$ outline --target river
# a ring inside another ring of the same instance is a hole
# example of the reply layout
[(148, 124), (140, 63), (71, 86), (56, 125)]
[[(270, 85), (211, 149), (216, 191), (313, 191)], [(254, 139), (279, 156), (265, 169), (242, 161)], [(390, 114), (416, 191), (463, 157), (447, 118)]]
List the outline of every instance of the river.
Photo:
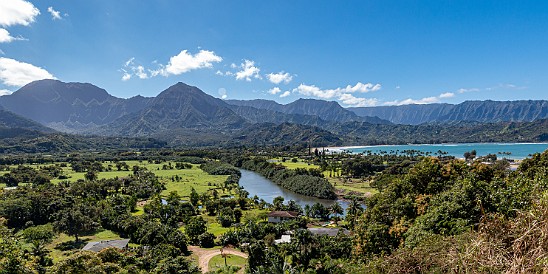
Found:
[(241, 169), (241, 177), (239, 183), (244, 189), (250, 193), (248, 197), (252, 197), (255, 195), (269, 203), (272, 203), (274, 198), (278, 196), (284, 197), (284, 202), (286, 205), (289, 200), (293, 200), (302, 207), (308, 204), (310, 206), (318, 202), (326, 206), (330, 206), (336, 202), (340, 204), (346, 212), (348, 206), (348, 202), (343, 200), (328, 200), (311, 197), (298, 194), (284, 189), (278, 185), (257, 173), (247, 170)]
[(464, 153), (472, 150), (476, 150), (478, 156), (485, 156), (488, 154), (496, 154), (498, 158), (505, 158), (519, 160), (529, 157), (531, 154), (543, 152), (548, 148), (548, 143), (463, 143), (461, 144), (424, 144), (400, 145), (366, 146), (327, 148), (330, 151), (348, 151), (352, 153), (367, 153), (368, 151), (372, 153), (402, 153), (406, 150), (416, 150), (436, 156), (438, 151), (446, 152), (451, 156), (459, 158), (463, 158)]

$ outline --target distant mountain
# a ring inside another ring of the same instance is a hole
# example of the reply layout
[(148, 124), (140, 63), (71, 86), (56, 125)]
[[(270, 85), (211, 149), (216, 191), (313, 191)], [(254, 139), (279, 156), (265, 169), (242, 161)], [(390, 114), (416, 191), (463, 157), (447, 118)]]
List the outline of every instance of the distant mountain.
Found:
[(107, 124), (124, 115), (138, 111), (147, 106), (151, 99), (139, 96), (128, 99), (117, 98), (109, 94), (103, 89), (97, 87), (91, 84), (83, 83), (66, 83), (56, 80), (41, 80), (27, 84), (10, 95), (0, 96), (0, 103), (4, 108), (15, 113), (46, 125), (66, 131), (70, 131), (74, 129)]
[(246, 123), (245, 119), (238, 115), (222, 100), (213, 97), (205, 93), (196, 87), (190, 86), (183, 83), (177, 83), (162, 92), (150, 102), (148, 106), (138, 112), (128, 114), (100, 128), (98, 132), (109, 135), (132, 136), (144, 136), (157, 134), (163, 131), (169, 131), (181, 129), (195, 129), (208, 130), (213, 129), (217, 130), (241, 128)]
[(331, 146), (342, 145), (343, 141), (339, 136), (328, 131), (322, 129), (318, 127), (292, 124), (290, 123), (275, 124), (271, 123), (261, 123), (257, 124), (253, 124), (236, 134), (234, 139), (225, 145), (249, 145), (253, 146), (272, 145), (294, 145)]
[(29, 130), (37, 131), (47, 133), (56, 132), (52, 129), (44, 126), (36, 122), (18, 115), (14, 113), (0, 108), (0, 127), (7, 128), (13, 128)]
[(245, 106), (229, 105), (229, 108), (242, 117), (247, 121), (251, 123), (273, 123), (278, 124), (286, 122), (305, 125), (324, 126), (329, 123), (328, 122), (315, 115), (287, 114), (277, 111), (264, 109), (260, 109), (253, 107), (249, 106)]
[(397, 124), (406, 124), (415, 125), (423, 123), (436, 122), (442, 122), (475, 121), (482, 122), (527, 121), (548, 118), (548, 101), (534, 101), (530, 100), (514, 101), (467, 101), (457, 105), (443, 104), (409, 105), (350, 108), (348, 109), (360, 116), (377, 116)]
[(341, 123), (353, 121), (361, 121), (376, 124), (391, 124), (388, 121), (374, 117), (367, 117), (365, 116), (361, 117), (350, 111), (340, 106), (337, 102), (312, 99), (299, 99), (291, 103), (285, 105), (279, 104), (273, 101), (265, 100), (227, 100), (227, 103), (234, 105), (253, 107), (259, 109), (281, 112), (287, 114), (310, 115), (317, 116), (323, 120)]
[(439, 118), (449, 113), (455, 106), (448, 104), (432, 104), (420, 105), (410, 104), (412, 105), (392, 106), (360, 107), (347, 108), (360, 116), (376, 116), (382, 119), (385, 119), (396, 124), (409, 124), (413, 125), (435, 121)]

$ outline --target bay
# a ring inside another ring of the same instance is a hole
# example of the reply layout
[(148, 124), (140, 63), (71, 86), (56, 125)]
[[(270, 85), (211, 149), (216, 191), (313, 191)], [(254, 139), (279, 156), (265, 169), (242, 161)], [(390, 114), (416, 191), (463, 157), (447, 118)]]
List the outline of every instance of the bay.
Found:
[(463, 158), (464, 153), (472, 150), (476, 150), (478, 156), (485, 156), (489, 154), (495, 154), (499, 159), (504, 158), (518, 160), (526, 158), (535, 153), (540, 153), (548, 149), (548, 143), (463, 143), (459, 144), (419, 144), (397, 145), (369, 146), (361, 146), (326, 148), (327, 151), (336, 152), (347, 151), (351, 153), (393, 153), (403, 154), (407, 150), (417, 150), (435, 156), (439, 155), (438, 151), (447, 152), (447, 155), (459, 158)]

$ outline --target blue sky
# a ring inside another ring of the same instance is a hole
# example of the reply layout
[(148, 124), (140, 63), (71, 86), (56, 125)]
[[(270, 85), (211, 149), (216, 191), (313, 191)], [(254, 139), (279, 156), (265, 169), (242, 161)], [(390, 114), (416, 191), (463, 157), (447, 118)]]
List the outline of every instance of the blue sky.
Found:
[(301, 98), (314, 98), (337, 101), (344, 106), (394, 105), (412, 103), (459, 103), (466, 100), (487, 100), (548, 99), (548, 1), (245, 1), (92, 0), (88, 1), (61, 0), (0, 0), (0, 93), (8, 93), (33, 80), (52, 77), (67, 82), (90, 82), (118, 97), (154, 96), (178, 81), (196, 86), (215, 97), (231, 99), (269, 99), (285, 103)]

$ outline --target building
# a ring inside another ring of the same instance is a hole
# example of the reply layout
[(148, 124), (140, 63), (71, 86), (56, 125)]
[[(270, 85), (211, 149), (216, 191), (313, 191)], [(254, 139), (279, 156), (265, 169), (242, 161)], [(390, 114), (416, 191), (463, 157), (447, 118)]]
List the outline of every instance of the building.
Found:
[(273, 223), (278, 223), (286, 221), (295, 219), (299, 216), (299, 212), (289, 211), (273, 211), (268, 214), (268, 222)]
[(278, 239), (274, 240), (274, 244), (286, 243), (290, 243), (291, 241), (291, 235), (282, 235), (280, 239)]
[(120, 239), (118, 240), (107, 240), (96, 242), (90, 242), (86, 244), (87, 245), (82, 248), (82, 250), (87, 250), (91, 251), (98, 252), (104, 249), (113, 247), (116, 248), (123, 249), (127, 248), (128, 244), (130, 240), (128, 239)]
[[(314, 235), (326, 235), (332, 237), (336, 236), (339, 232), (341, 229), (335, 228), (308, 228), (309, 231)], [(349, 235), (350, 233), (350, 231), (346, 229), (342, 229), (342, 234), (343, 232), (345, 235)]]

